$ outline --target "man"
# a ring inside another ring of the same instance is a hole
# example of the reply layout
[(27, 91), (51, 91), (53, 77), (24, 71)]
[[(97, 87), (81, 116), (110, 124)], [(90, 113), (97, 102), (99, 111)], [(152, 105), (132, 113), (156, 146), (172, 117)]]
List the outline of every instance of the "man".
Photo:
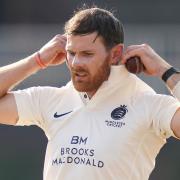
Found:
[[(18, 62), (1, 68), (0, 107), (0, 123), (15, 125), (36, 125), (43, 129), (49, 141), (48, 142), (44, 170), (44, 180), (62, 180), (82, 179), (91, 180), (96, 179), (111, 180), (147, 180), (154, 166), (155, 159), (160, 149), (165, 143), (166, 138), (171, 136), (180, 137), (180, 88), (180, 76), (178, 72), (153, 51), (153, 49), (147, 45), (131, 45), (123, 54), (123, 31), (122, 24), (109, 12), (105, 10), (97, 8), (92, 8), (79, 11), (65, 24), (65, 35), (57, 35), (36, 53)], [(27, 77), (41, 69), (49, 66), (63, 63), (65, 58), (68, 67), (70, 71), (72, 80), (65, 86), (60, 88), (44, 87), (35, 87), (23, 90), (11, 92), (8, 90)], [(137, 55), (141, 60), (145, 67), (145, 73), (154, 76), (163, 78), (177, 99), (170, 96), (156, 94), (150, 87), (134, 75), (129, 73), (124, 66), (119, 64), (120, 60), (123, 65), (129, 58)]]

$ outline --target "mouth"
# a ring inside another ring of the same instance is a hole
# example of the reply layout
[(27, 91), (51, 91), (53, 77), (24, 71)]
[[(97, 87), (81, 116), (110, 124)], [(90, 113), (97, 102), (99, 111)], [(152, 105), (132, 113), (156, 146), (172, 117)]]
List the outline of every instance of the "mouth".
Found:
[(74, 79), (74, 80), (78, 82), (79, 80), (79, 82), (82, 81), (83, 81), (87, 78), (88, 74), (87, 72), (81, 71), (74, 71), (73, 73), (72, 71), (72, 76)]
[(83, 77), (87, 76), (87, 73), (85, 72), (74, 72), (74, 75), (79, 77)]

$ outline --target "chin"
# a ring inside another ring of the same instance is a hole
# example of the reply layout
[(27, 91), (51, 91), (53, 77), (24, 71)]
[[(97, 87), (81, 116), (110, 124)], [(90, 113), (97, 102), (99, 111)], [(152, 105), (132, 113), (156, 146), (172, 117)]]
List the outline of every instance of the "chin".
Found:
[(73, 81), (73, 85), (75, 89), (79, 92), (89, 92), (94, 91), (95, 88), (89, 85), (91, 84), (87, 83), (89, 84), (79, 83), (74, 83)]
[(80, 92), (86, 92), (87, 90), (87, 89), (84, 85), (76, 84), (78, 83), (73, 83), (75, 89)]
[(82, 88), (81, 88), (74, 86), (75, 89), (79, 92), (86, 92), (86, 89)]

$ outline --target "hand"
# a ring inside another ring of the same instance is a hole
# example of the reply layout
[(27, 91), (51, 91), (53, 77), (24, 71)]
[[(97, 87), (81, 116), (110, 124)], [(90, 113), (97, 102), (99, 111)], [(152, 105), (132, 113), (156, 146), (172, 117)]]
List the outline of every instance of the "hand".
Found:
[(57, 35), (51, 40), (46, 44), (39, 50), (40, 57), (44, 64), (48, 65), (47, 66), (51, 65), (55, 65), (62, 64), (64, 61), (65, 63), (66, 54), (65, 45), (66, 47), (66, 42), (67, 40), (65, 35), (59, 35), (61, 34)]
[(134, 45), (128, 46), (124, 53), (122, 57), (121, 63), (124, 64), (126, 63), (127, 59), (129, 59), (131, 57), (136, 56), (140, 57), (141, 60), (145, 67), (145, 71), (143, 72), (149, 75), (154, 76), (161, 77), (164, 72), (172, 66), (169, 64), (154, 51), (150, 46), (146, 44), (141, 44), (143, 45)]

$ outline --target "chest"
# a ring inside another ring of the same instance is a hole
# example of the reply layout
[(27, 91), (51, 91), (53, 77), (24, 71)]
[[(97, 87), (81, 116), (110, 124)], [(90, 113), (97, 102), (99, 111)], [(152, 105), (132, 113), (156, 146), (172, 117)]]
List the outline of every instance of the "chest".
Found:
[(77, 109), (71, 110), (67, 110), (61, 114), (62, 116), (58, 118), (55, 118), (51, 124), (50, 131), (54, 133), (51, 139), (48, 144), (48, 151), (51, 157), (51, 161), (55, 160), (59, 157), (63, 158), (62, 162), (67, 160), (68, 157), (74, 158), (78, 157), (83, 158), (87, 161), (87, 159), (91, 159), (91, 163), (93, 163), (93, 159), (98, 159), (97, 163), (102, 160), (103, 163), (109, 159), (112, 161), (117, 161), (117, 159), (121, 158), (121, 154), (127, 154), (127, 149), (132, 149), (137, 146), (140, 138), (144, 132), (143, 121), (143, 117), (138, 115), (131, 104), (125, 103), (121, 104), (114, 104), (109, 106), (98, 107), (94, 109), (90, 109), (83, 107)]

